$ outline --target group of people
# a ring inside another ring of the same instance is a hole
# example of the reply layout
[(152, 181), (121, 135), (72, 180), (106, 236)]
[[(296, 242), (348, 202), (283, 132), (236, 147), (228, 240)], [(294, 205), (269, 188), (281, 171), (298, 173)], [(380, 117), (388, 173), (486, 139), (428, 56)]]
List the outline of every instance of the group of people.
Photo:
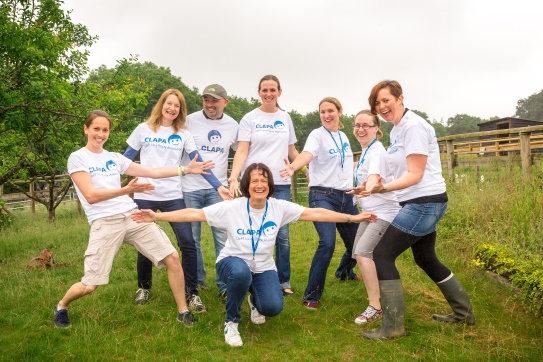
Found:
[[(381, 81), (370, 91), (369, 110), (360, 111), (355, 117), (353, 133), (362, 147), (360, 158), (355, 162), (349, 140), (343, 130), (341, 102), (331, 96), (318, 103), (322, 126), (311, 132), (301, 152), (295, 148), (296, 139), (292, 118), (277, 104), (283, 90), (277, 77), (267, 74), (257, 85), (262, 105), (245, 115), (239, 124), (223, 112), (229, 100), (225, 89), (217, 83), (203, 88), (203, 110), (187, 116), (185, 97), (178, 90), (170, 89), (163, 93), (147, 121), (139, 125), (129, 137), (124, 155), (108, 152), (103, 147), (111, 128), (111, 120), (104, 111), (92, 111), (84, 125), (88, 145), (70, 155), (68, 169), (90, 224), (90, 240), (85, 256), (85, 274), (81, 281), (71, 286), (54, 311), (57, 327), (70, 327), (67, 309), (70, 303), (108, 282), (113, 259), (123, 241), (136, 247), (138, 280), (135, 304), (145, 304), (149, 299), (152, 282), (152, 264), (167, 268), (168, 278), (178, 309), (177, 319), (188, 327), (196, 322), (194, 314), (207, 311), (197, 291), (206, 288), (206, 275), (201, 246), (201, 222), (206, 221), (212, 228), (216, 257), (216, 281), (219, 297), (226, 301), (225, 340), (231, 347), (243, 344), (238, 328), (241, 318), (241, 308), (247, 292), (251, 323), (265, 324), (265, 317), (278, 315), (283, 308), (283, 298), (293, 294), (290, 282), (290, 245), (288, 224), (299, 220), (313, 222), (320, 240), (311, 264), (302, 302), (307, 309), (316, 310), (323, 295), (327, 272), (335, 249), (337, 230), (346, 248), (334, 276), (341, 280), (359, 278), (352, 269), (358, 264), (368, 295), (369, 305), (355, 320), (358, 325), (383, 319), (382, 327), (362, 333), (368, 339), (396, 338), (405, 335), (403, 289), (394, 260), (408, 248), (412, 249), (416, 262), (438, 286), (452, 308), (452, 314), (432, 316), (435, 320), (475, 325), (475, 319), (469, 298), (454, 274), (440, 262), (435, 253), (436, 225), (447, 209), (447, 198), (435, 132), (429, 124), (404, 106), (401, 86), (395, 81)], [(291, 177), (301, 169), (309, 180), (309, 209), (290, 202)], [(154, 222), (159, 220), (170, 222), (183, 258), (182, 262), (165, 234)], [(382, 134), (379, 116), (394, 125), (390, 135), (391, 144), (386, 150), (379, 140)], [(235, 150), (231, 174), (227, 177), (229, 149)], [(136, 177), (121, 188), (120, 174)], [(140, 164), (132, 162), (139, 152)]]

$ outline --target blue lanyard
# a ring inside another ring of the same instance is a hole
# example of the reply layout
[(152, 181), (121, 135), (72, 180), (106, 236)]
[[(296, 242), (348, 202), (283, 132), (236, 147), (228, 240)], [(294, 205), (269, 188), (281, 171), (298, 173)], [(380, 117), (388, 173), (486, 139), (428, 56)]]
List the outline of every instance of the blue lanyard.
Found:
[(345, 154), (343, 146), (343, 143), (341, 138), (341, 134), (339, 130), (338, 129), (339, 140), (340, 138), (341, 147), (339, 147), (332, 133), (327, 129), (323, 126), (322, 126), (329, 134), (334, 142), (337, 148), (340, 153), (340, 160), (342, 171), (344, 168)]
[(247, 199), (247, 208), (251, 237), (252, 243), (253, 261), (258, 246), (261, 235), (262, 235), (264, 222), (267, 214), (268, 206), (268, 202), (266, 199), (266, 204), (265, 211), (262, 218), (262, 222), (258, 232), (258, 236), (256, 244), (255, 243), (254, 239), (254, 235), (252, 227), (252, 220), (250, 214), (250, 206), (249, 199)]
[(364, 163), (365, 159), (365, 157), (369, 149), (377, 140), (377, 138), (375, 138), (369, 145), (364, 152), (364, 153), (360, 159), (359, 160), (355, 169), (354, 182), (355, 180), (355, 187), (358, 186), (358, 180), (357, 178), (358, 174), (358, 170), (360, 166)]

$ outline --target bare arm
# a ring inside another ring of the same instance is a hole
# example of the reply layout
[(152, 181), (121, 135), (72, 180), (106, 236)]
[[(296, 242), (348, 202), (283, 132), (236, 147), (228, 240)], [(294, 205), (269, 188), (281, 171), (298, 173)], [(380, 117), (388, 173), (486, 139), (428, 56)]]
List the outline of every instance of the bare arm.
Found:
[[(408, 169), (406, 173), (399, 178), (386, 184), (387, 188), (387, 191), (394, 191), (404, 189), (420, 182), (424, 174), (427, 162), (427, 156), (419, 154), (409, 154), (406, 158)], [(368, 190), (362, 193), (367, 196), (371, 193), (379, 193), (384, 187), (382, 178), (380, 181), (374, 184), (371, 188), (367, 185), (366, 190)]]
[(197, 209), (188, 208), (169, 212), (164, 212), (156, 213), (150, 210), (142, 209), (144, 210), (136, 210), (132, 213), (131, 218), (135, 221), (139, 223), (146, 222), (163, 221), (172, 222), (199, 222), (206, 221), (205, 215), (202, 209)]
[(303, 151), (296, 157), (292, 163), (288, 164), (288, 160), (284, 160), (286, 165), (280, 172), (281, 177), (291, 177), (294, 173), (296, 171), (307, 165), (312, 161), (313, 155), (309, 152)]
[(338, 222), (343, 223), (350, 222), (359, 223), (363, 221), (373, 222), (377, 220), (376, 214), (364, 212), (357, 215), (352, 215), (340, 213), (329, 210), (322, 208), (306, 208), (302, 213), (299, 219), (301, 221), (333, 222)]
[(247, 158), (250, 145), (250, 141), (238, 141), (238, 147), (235, 154), (233, 161), (232, 168), (228, 182), (231, 186), (230, 188), (232, 193), (236, 196), (240, 195), (239, 187), (238, 178), (241, 172), (241, 170)]
[(70, 174), (73, 181), (82, 193), (89, 204), (93, 204), (120, 196), (127, 195), (131, 193), (146, 193), (156, 188), (153, 185), (148, 183), (138, 183), (138, 178), (137, 177), (130, 181), (126, 186), (116, 189), (95, 189), (92, 184), (91, 178), (89, 173), (81, 171)]
[[(130, 176), (134, 176), (154, 178), (161, 178), (177, 176), (179, 171), (178, 167), (166, 167), (154, 168), (146, 166), (132, 162), (124, 173)], [(201, 162), (197, 162), (198, 157), (196, 156), (188, 165), (183, 168), (185, 174), (209, 174), (204, 171), (206, 170), (214, 168), (214, 164), (212, 160)]]

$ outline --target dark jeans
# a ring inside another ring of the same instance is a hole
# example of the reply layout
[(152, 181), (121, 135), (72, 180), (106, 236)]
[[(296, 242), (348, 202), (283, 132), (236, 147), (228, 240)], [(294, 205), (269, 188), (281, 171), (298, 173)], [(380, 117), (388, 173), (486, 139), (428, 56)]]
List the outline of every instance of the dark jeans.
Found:
[[(346, 250), (343, 256), (340, 265), (354, 262), (353, 266), (357, 263), (352, 257), (352, 250), (358, 227), (358, 224), (352, 223), (339, 223), (313, 222), (319, 237), (319, 244), (312, 261), (308, 280), (308, 284), (303, 297), (303, 301), (318, 301), (321, 297), (324, 289), (326, 278), (326, 274), (335, 249), (336, 241), (336, 228), (339, 233), (344, 243)], [(348, 195), (343, 191), (329, 188), (317, 187), (311, 187), (309, 194), (309, 204), (311, 208), (323, 208), (334, 211), (354, 215), (359, 213), (357, 206), (352, 203), (352, 195)]]
[(217, 273), (226, 284), (227, 297), (226, 304), (226, 314), (225, 322), (233, 321), (236, 323), (241, 323), (241, 316), (240, 311), (247, 292), (251, 292), (251, 301), (259, 313), (265, 316), (277, 316), (283, 309), (283, 299), (282, 290), (279, 283), (277, 272), (273, 270), (253, 274), (245, 261), (238, 257), (234, 256), (229, 256), (219, 261), (216, 266)]
[[(198, 294), (197, 287), (197, 259), (195, 243), (192, 235), (191, 224), (184, 222), (171, 222), (170, 224), (176, 236), (178, 246), (182, 254), (182, 264), (185, 280), (185, 287), (190, 294)], [(179, 199), (164, 201), (158, 201), (140, 200), (136, 199), (135, 201), (139, 209), (149, 209), (156, 212), (158, 210), (164, 212), (173, 211), (186, 208), (185, 203), (183, 199)], [(152, 262), (142, 254), (138, 252), (137, 266), (138, 278), (138, 284), (139, 288), (150, 289), (152, 286)]]

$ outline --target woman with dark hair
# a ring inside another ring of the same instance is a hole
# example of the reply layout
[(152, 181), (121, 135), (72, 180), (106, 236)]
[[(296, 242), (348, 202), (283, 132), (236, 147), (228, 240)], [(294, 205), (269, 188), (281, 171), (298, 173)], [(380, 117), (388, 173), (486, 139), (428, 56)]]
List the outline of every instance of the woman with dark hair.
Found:
[(475, 318), (468, 295), (454, 274), (440, 262), (435, 252), (436, 234), (436, 225), (446, 212), (448, 200), (445, 183), (442, 173), (438, 144), (434, 129), (427, 121), (405, 107), (403, 103), (404, 98), (401, 86), (397, 81), (384, 80), (374, 86), (368, 99), (372, 113), (378, 114), (386, 121), (394, 124), (390, 134), (391, 143), (387, 151), (386, 160), (392, 175), (391, 181), (382, 178), (376, 183), (366, 185), (368, 189), (361, 194), (366, 196), (376, 193), (384, 193), (395, 191), (402, 208), (393, 220), (377, 245), (373, 254), (378, 276), (383, 314), (383, 327), (363, 332), (364, 336), (369, 339), (383, 339), (405, 336), (404, 321), (404, 297), (399, 273), (395, 265), (396, 258), (407, 249), (411, 248), (416, 263), (435, 282), (452, 308), (452, 313), (445, 315), (434, 314), (433, 318), (439, 321), (475, 325)]
[(280, 227), (294, 221), (347, 222), (376, 221), (376, 216), (371, 213), (362, 213), (358, 215), (343, 214), (319, 208), (305, 208), (294, 203), (270, 197), (275, 190), (272, 171), (265, 165), (260, 163), (254, 163), (248, 166), (241, 180), (240, 189), (244, 196), (231, 201), (226, 201), (201, 209), (185, 209), (172, 212), (156, 213), (150, 210), (142, 210), (134, 212), (132, 218), (138, 222), (163, 221), (177, 222), (206, 221), (212, 226), (226, 229), (228, 238), (216, 261), (217, 274), (226, 284), (227, 293), (225, 326), (224, 330), (225, 342), (232, 346), (242, 346), (242, 341), (237, 327), (241, 320), (240, 310), (247, 291), (251, 294), (247, 299), (251, 312), (251, 322), (255, 324), (264, 324), (266, 316), (275, 316), (283, 310), (283, 297), (273, 257), (273, 248)]
[[(141, 182), (139, 178), (162, 178), (179, 177), (184, 174), (203, 173), (214, 166), (211, 161), (199, 163), (194, 160), (182, 170), (181, 167), (170, 167), (152, 168), (135, 163), (120, 154), (106, 151), (103, 147), (109, 136), (112, 122), (107, 113), (98, 110), (90, 112), (83, 129), (87, 137), (86, 146), (72, 153), (68, 160), (68, 171), (73, 181), (79, 199), (87, 216), (90, 227), (89, 243), (85, 255), (85, 273), (80, 282), (73, 284), (59, 302), (55, 311), (55, 323), (57, 327), (65, 328), (70, 326), (68, 315), (68, 307), (74, 301), (93, 292), (100, 285), (108, 284), (114, 258), (123, 242), (132, 245), (158, 267), (166, 267), (170, 286), (178, 308), (178, 320), (188, 326), (194, 324), (194, 316), (188, 311), (185, 299), (183, 271), (178, 254), (165, 233), (155, 224), (138, 225), (130, 219), (130, 213), (138, 207), (128, 195), (132, 193), (149, 193), (155, 189), (154, 184)], [(120, 174), (138, 176), (121, 188)]]
[[(266, 75), (259, 81), (258, 92), (262, 102), (261, 106), (244, 115), (239, 125), (238, 138), (238, 145), (233, 162), (229, 180), (231, 192), (239, 195), (238, 180), (240, 173), (244, 173), (248, 165), (257, 162), (266, 163), (270, 168), (275, 180), (276, 189), (273, 198), (290, 201), (290, 195), (291, 181), (290, 177), (280, 177), (279, 170), (284, 166), (283, 159), (293, 160), (299, 155), (295, 147), (296, 137), (293, 124), (289, 114), (281, 109), (278, 104), (278, 99), (281, 95), (282, 89), (278, 78), (273, 75)], [(288, 224), (279, 230), (276, 242), (276, 261), (280, 282), (285, 296), (293, 294), (290, 283), (290, 246)]]
[[(359, 212), (357, 206), (353, 204), (353, 198), (349, 193), (353, 187), (353, 154), (347, 136), (341, 130), (344, 126), (340, 119), (343, 111), (341, 104), (336, 98), (326, 97), (319, 104), (319, 110), (322, 126), (312, 131), (308, 137), (303, 150), (293, 162), (285, 167), (281, 170), (281, 176), (285, 177), (293, 175), (295, 171), (309, 164), (309, 204), (311, 208), (323, 208), (356, 216)], [(319, 236), (319, 243), (311, 264), (307, 285), (303, 298), (303, 304), (307, 309), (316, 310), (324, 290), (327, 272), (336, 246), (336, 229), (339, 233), (346, 248), (335, 275), (340, 279), (354, 278), (349, 276), (356, 263), (352, 258), (352, 249), (358, 226), (343, 221), (336, 223), (315, 222), (314, 226)]]

